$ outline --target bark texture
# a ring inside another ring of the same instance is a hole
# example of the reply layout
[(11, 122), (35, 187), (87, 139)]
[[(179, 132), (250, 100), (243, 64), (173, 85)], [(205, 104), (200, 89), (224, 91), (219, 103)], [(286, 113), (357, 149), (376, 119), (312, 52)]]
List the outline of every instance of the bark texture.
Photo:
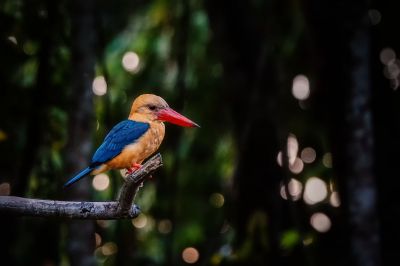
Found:
[(160, 154), (157, 154), (150, 159), (138, 170), (127, 176), (126, 181), (122, 187), (118, 197), (118, 201), (108, 202), (62, 201), (35, 199), (31, 199), (12, 196), (0, 196), (0, 213), (5, 213), (24, 216), (49, 217), (57, 217), (73, 219), (120, 219), (127, 218), (131, 219), (137, 217), (140, 212), (139, 208), (135, 205), (133, 205), (133, 201), (139, 189), (142, 185), (146, 178), (150, 177), (153, 172), (162, 166), (162, 158)]

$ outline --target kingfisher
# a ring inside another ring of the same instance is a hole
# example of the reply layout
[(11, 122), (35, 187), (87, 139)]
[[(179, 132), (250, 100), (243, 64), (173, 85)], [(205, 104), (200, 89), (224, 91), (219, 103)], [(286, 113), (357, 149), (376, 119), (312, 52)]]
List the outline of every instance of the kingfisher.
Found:
[(112, 169), (126, 169), (130, 174), (140, 168), (142, 162), (157, 150), (161, 144), (165, 134), (165, 127), (164, 122), (169, 122), (184, 127), (199, 127), (199, 125), (172, 109), (163, 98), (153, 94), (142, 94), (133, 101), (130, 113), (128, 119), (124, 120), (120, 122), (112, 128), (94, 154), (88, 167), (81, 171), (75, 176), (65, 183), (64, 187), (70, 186), (87, 175), (96, 175)]

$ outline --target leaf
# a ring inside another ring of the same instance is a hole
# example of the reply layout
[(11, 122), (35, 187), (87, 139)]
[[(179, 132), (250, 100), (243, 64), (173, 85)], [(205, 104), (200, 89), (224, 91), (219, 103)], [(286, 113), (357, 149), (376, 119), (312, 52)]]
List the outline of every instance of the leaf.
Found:
[(300, 241), (300, 234), (295, 230), (286, 230), (282, 235), (281, 239), (280, 244), (283, 249), (290, 250), (294, 248)]

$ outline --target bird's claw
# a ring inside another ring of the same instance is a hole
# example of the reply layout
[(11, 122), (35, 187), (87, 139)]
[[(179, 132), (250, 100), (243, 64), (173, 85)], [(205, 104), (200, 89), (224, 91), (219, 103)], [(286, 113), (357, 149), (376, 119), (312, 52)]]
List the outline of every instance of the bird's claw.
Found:
[(142, 166), (142, 165), (137, 163), (133, 163), (132, 166), (131, 170), (132, 168), (133, 170), (134, 171), (135, 171), (141, 168)]
[(128, 175), (131, 174), (136, 171), (142, 167), (142, 165), (137, 163), (133, 163), (131, 168), (126, 168), (126, 170)]

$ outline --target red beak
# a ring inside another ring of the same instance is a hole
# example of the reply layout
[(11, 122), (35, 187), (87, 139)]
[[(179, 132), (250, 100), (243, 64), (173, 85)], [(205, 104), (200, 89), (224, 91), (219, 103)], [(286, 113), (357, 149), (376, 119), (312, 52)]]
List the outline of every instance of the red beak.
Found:
[(168, 107), (164, 109), (161, 109), (158, 113), (158, 119), (162, 121), (170, 122), (170, 123), (185, 127), (200, 127), (199, 125), (182, 115), (172, 109)]

